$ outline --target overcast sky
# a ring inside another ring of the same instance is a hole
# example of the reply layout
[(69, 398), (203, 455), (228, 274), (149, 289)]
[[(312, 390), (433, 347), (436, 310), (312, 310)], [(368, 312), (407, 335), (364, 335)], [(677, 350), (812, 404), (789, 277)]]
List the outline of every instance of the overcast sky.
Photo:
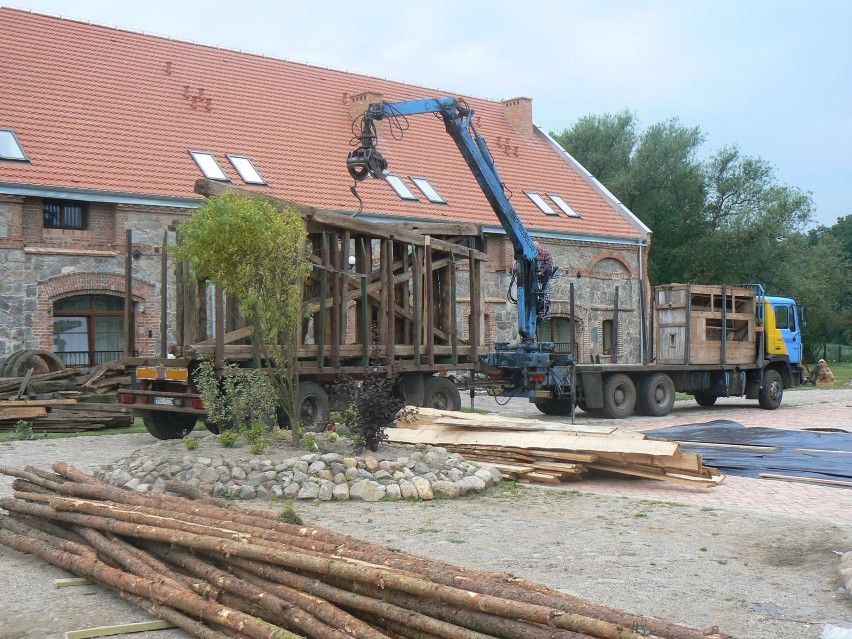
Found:
[(4, 5), (392, 79), (441, 90), (493, 99), (526, 96), (533, 98), (534, 121), (545, 130), (558, 132), (571, 126), (580, 116), (631, 109), (644, 127), (674, 116), (687, 126), (698, 125), (706, 133), (705, 156), (721, 146), (737, 143), (745, 154), (762, 156), (776, 167), (779, 181), (813, 193), (818, 223), (832, 225), (837, 217), (852, 211), (852, 1), (796, 2), (784, 0), (738, 1), (521, 0), (392, 2), (256, 0), (244, 3), (188, 0), (130, 2), (107, 0), (12, 0)]

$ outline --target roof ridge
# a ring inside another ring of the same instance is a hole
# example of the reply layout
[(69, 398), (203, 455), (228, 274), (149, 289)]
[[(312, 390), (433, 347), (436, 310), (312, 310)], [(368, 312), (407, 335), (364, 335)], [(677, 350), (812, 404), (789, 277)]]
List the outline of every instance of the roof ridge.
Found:
[(487, 98), (474, 95), (430, 87), (385, 77), (373, 76), (368, 74), (281, 57), (248, 51), (201, 42), (141, 31), (69, 17), (9, 6), (0, 6), (0, 13), (7, 11), (30, 14), (36, 16), (120, 32), (133, 35), (139, 35), (167, 41), (234, 53), (269, 60), (297, 65), (371, 79), (394, 83), (431, 92), (430, 96), (439, 93), (444, 95), (461, 97), (498, 104), (502, 103), (502, 99)]

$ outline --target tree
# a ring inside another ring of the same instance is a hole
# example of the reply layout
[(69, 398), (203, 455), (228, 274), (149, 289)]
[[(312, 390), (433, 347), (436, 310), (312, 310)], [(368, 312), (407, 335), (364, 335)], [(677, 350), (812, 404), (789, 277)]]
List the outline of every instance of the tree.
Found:
[(307, 313), (304, 302), (304, 282), (311, 270), (308, 258), (307, 235), (304, 223), (297, 211), (290, 208), (278, 209), (263, 198), (243, 197), (230, 193), (224, 196), (211, 198), (194, 212), (189, 220), (180, 224), (178, 232), (181, 242), (173, 248), (178, 259), (188, 259), (198, 279), (206, 279), (234, 295), (253, 329), (252, 342), (255, 358), (259, 364), (273, 368), (269, 371), (281, 408), (296, 422), (298, 398), (298, 337), (302, 322)]

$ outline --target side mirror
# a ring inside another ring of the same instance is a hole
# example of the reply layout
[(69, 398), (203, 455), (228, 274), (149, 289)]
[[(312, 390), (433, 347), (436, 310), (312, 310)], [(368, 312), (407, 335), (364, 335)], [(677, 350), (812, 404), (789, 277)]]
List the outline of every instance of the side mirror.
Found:
[(800, 324), (803, 328), (807, 326), (807, 307), (802, 306), (801, 308), (800, 306), (800, 317), (801, 319)]

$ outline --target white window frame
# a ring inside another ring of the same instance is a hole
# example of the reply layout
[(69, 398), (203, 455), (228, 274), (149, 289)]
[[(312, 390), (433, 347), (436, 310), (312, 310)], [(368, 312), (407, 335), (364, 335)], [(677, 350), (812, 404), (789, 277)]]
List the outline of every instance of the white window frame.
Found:
[(569, 217), (579, 218), (581, 217), (567, 202), (561, 195), (549, 193), (547, 195), (562, 212)]
[[(217, 181), (227, 182), (231, 181), (218, 161), (213, 153), (208, 151), (190, 150), (188, 152), (205, 178)], [(199, 159), (201, 157), (205, 157), (210, 159), (215, 165), (221, 175), (221, 177), (214, 176), (209, 174), (204, 165)]]
[[(267, 186), (268, 184), (259, 172), (250, 157), (244, 155), (232, 154), (225, 154), (231, 164), (245, 183), (251, 185), (260, 185)], [(242, 169), (239, 160), (246, 162), (257, 177), (257, 179), (250, 175), (246, 175)]]
[(391, 187), (401, 199), (409, 201), (419, 201), (419, 200), (404, 182), (400, 175), (390, 173), (384, 178)]
[(6, 128), (0, 128), (0, 134), (7, 133), (11, 136), (11, 141), (20, 153), (20, 156), (10, 156), (0, 155), (0, 160), (23, 162), (30, 162), (29, 158), (14, 130)]
[(524, 191), (528, 198), (545, 214), (551, 216), (557, 216), (558, 213), (550, 207), (540, 194), (537, 192)]
[(430, 203), (439, 204), (447, 204), (446, 200), (437, 191), (428, 178), (416, 176), (409, 176), (414, 185), (420, 190)]

